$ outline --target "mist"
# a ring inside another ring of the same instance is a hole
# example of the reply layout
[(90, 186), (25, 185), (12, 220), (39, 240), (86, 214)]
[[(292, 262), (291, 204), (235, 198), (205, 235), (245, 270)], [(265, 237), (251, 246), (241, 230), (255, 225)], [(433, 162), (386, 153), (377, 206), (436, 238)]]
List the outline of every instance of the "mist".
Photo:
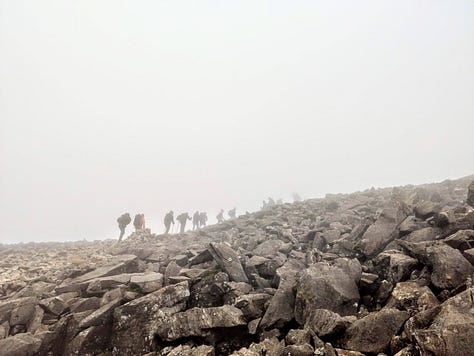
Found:
[(237, 215), (257, 210), (268, 196), (290, 202), (293, 191), (306, 198), (378, 187), (434, 182), (474, 174), (474, 5), (472, 1), (350, 1), (326, 2), (242, 1), (237, 3), (210, 1), (79, 1), (0, 1), (0, 217), (0, 243), (118, 238), (117, 217), (125, 212), (145, 214), (147, 227), (160, 234), (164, 229), (162, 221), (166, 211), (182, 212), (207, 211), (212, 224), (218, 211), (237, 207)]

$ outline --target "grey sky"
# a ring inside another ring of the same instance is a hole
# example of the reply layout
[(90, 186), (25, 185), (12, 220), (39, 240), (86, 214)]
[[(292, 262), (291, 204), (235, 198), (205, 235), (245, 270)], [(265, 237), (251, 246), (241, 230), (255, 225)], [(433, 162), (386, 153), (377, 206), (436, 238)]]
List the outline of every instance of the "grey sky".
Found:
[(470, 1), (149, 1), (0, 1), (0, 242), (115, 238), (119, 234), (115, 220), (122, 212), (145, 213), (149, 227), (161, 232), (163, 214), (170, 208), (177, 212), (207, 210), (213, 219), (218, 210), (237, 206), (237, 213), (257, 209), (266, 196), (288, 200), (294, 190), (307, 199), (331, 192), (348, 192), (373, 187), (437, 181), (474, 173), (474, 3)]

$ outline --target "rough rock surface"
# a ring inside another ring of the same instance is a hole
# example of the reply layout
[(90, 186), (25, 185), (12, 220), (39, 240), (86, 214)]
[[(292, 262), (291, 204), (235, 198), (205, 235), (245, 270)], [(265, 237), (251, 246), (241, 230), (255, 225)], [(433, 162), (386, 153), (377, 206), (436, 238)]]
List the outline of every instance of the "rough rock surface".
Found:
[(473, 354), (474, 324), (473, 304), (474, 256), (474, 208), (463, 201), (474, 194), (468, 188), (474, 177), (433, 184), (368, 190), (351, 194), (332, 194), (325, 197), (288, 204), (277, 204), (260, 211), (184, 234), (156, 235), (149, 230), (139, 230), (119, 243), (114, 240), (66, 243), (35, 243), (0, 246), (0, 355), (193, 355), (236, 355), (247, 356), (280, 355), (374, 355), (380, 353), (400, 356)]

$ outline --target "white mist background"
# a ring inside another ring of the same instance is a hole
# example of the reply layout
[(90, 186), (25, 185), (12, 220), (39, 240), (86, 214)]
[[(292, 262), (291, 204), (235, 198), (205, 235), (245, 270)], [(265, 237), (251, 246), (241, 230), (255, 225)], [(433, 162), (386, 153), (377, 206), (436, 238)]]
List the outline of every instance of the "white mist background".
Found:
[(0, 242), (9, 242), (117, 238), (116, 218), (124, 212), (145, 213), (148, 226), (155, 232), (163, 231), (162, 220), (166, 211), (208, 211), (211, 223), (221, 207), (226, 211), (236, 205), (238, 214), (258, 209), (267, 196), (290, 201), (293, 190), (305, 198), (322, 196), (330, 192), (350, 192), (367, 188), (432, 182), (474, 174), (474, 3), (470, 1), (238, 1), (0, 1)]

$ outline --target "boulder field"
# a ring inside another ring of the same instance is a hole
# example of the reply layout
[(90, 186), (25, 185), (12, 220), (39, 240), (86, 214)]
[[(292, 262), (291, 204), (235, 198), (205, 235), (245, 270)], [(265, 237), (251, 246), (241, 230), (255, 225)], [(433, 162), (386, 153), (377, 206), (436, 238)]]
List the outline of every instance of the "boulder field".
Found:
[(178, 235), (157, 235), (148, 230), (138, 230), (120, 243), (114, 240), (0, 245), (0, 356), (49, 355), (155, 355), (181, 356), (222, 355), (249, 356), (319, 355), (336, 356), (379, 355), (413, 356), (418, 355), (474, 355), (474, 241), (473, 176), (441, 183), (368, 190), (351, 194), (329, 194), (324, 198), (277, 205), (215, 225)]

